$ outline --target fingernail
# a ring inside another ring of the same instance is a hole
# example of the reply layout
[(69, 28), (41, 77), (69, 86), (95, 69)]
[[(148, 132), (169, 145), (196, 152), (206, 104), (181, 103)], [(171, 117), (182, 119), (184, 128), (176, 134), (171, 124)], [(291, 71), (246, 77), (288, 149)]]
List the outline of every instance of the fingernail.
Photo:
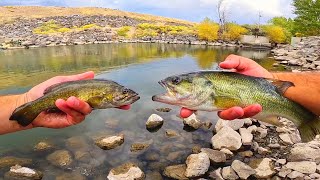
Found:
[(80, 104), (78, 99), (76, 97), (72, 96), (71, 98), (70, 96), (70, 100), (74, 103), (72, 104), (76, 107), (80, 105), (78, 104)]

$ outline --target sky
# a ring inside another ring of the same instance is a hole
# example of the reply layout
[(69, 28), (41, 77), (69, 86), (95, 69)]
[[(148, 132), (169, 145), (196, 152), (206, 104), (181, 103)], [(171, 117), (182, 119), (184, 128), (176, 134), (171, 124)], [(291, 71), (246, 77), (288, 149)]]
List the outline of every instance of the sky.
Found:
[[(208, 17), (218, 22), (217, 9), (217, 4), (219, 0), (0, 0), (0, 6), (24, 5), (33, 6), (52, 6), (75, 7), (102, 7), (116, 9), (133, 12), (156, 15), (181, 19), (195, 22), (199, 22), (206, 17)], [(275, 16), (295, 17), (292, 13), (293, 9), (292, 5), (292, 0), (224, 0), (223, 6), (226, 10), (227, 14), (227, 20), (230, 22), (235, 22), (241, 24), (255, 24), (259, 23), (259, 11), (261, 15), (260, 23), (264, 24), (270, 19)]]

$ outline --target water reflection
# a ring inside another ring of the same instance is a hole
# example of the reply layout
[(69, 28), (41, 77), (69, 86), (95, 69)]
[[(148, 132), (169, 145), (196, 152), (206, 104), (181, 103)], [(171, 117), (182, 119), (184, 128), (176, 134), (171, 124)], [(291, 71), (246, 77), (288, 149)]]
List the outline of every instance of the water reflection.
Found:
[(42, 48), (23, 50), (25, 49), (16, 50), (0, 51), (0, 78), (1, 82), (0, 89), (15, 87), (30, 87), (51, 77), (63, 74), (72, 74), (82, 72), (88, 70), (92, 70), (98, 73), (108, 71), (112, 69), (118, 69), (133, 64), (138, 64), (161, 60), (168, 58), (178, 58), (184, 60), (191, 57), (197, 64), (200, 69), (209, 69), (213, 68), (214, 64), (224, 59), (229, 54), (234, 53), (257, 60), (264, 66), (270, 69), (273, 62), (269, 60), (265, 60), (269, 53), (268, 51), (257, 51), (243, 50), (235, 48), (223, 48), (217, 47), (195, 46), (164, 44), (143, 44), (109, 44), (95, 45), (69, 46)]

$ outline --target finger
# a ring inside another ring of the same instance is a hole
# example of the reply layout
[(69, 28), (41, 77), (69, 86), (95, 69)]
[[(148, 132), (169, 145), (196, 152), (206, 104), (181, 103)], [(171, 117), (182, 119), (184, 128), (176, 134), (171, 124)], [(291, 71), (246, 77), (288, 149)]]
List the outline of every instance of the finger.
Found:
[(72, 125), (77, 124), (83, 121), (85, 117), (82, 113), (76, 111), (68, 106), (67, 102), (61, 99), (57, 99), (55, 103), (58, 108), (66, 114), (67, 114), (67, 119), (71, 126)]
[(233, 108), (229, 108), (229, 109), (218, 112), (218, 116), (223, 119), (228, 120), (232, 120), (240, 118), (244, 115), (244, 110), (240, 107), (231, 107)]
[(262, 111), (262, 106), (258, 104), (253, 104), (255, 105), (246, 106), (248, 107), (243, 108), (244, 114), (242, 118), (245, 118), (254, 116)]
[(246, 59), (246, 58), (239, 56), (235, 55), (231, 54), (233, 55), (229, 55), (225, 60), (225, 61), (222, 62), (218, 65), (222, 68), (227, 69), (236, 69), (237, 71), (241, 71), (247, 68), (247, 66), (244, 59)]
[(74, 110), (75, 110), (83, 114), (83, 115), (87, 115), (91, 113), (92, 111), (92, 110), (91, 106), (87, 103), (78, 99), (77, 98), (72, 96), (73, 97), (69, 97), (66, 102), (68, 106)]
[(118, 107), (120, 109), (124, 110), (128, 110), (132, 107), (129, 105), (126, 105)]
[(89, 79), (93, 79), (94, 77), (94, 73), (93, 71), (89, 71), (84, 73), (68, 76), (66, 76), (63, 78), (67, 80), (66, 81), (82, 80)]
[(186, 118), (192, 115), (192, 114), (196, 111), (185, 108), (181, 108), (180, 112), (180, 116), (183, 118)]

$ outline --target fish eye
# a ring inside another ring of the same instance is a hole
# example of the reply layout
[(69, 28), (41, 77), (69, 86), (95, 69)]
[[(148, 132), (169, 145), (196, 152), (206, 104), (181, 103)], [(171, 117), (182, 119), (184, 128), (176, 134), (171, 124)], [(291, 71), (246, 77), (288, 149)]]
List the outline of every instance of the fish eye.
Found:
[(129, 93), (129, 89), (126, 88), (122, 90), (123, 95), (124, 94), (128, 94)]
[(177, 85), (178, 84), (181, 82), (181, 78), (180, 78), (176, 76), (171, 78), (173, 79), (171, 80), (173, 84)]

